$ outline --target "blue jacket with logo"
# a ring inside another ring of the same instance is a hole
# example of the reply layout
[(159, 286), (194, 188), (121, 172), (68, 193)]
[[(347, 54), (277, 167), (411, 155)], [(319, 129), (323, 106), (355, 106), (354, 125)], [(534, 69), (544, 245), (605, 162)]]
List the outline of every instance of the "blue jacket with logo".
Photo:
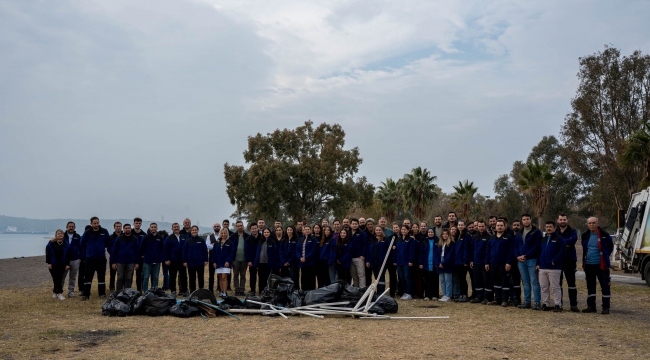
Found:
[(341, 263), (340, 266), (345, 269), (349, 269), (351, 266), (352, 255), (351, 254), (352, 245), (350, 241), (344, 241), (339, 238), (336, 241), (336, 260)]
[(413, 237), (408, 234), (406, 238), (398, 237), (395, 242), (396, 250), (393, 254), (393, 263), (395, 263), (399, 266), (408, 266), (409, 263), (414, 263), (415, 253), (415, 247), (417, 242), (414, 237)]
[(153, 233), (148, 233), (141, 241), (140, 249), (140, 253), (143, 258), (143, 263), (152, 264), (156, 264), (161, 262), (163, 257), (163, 249), (164, 241), (162, 233), (151, 234)]
[(100, 227), (99, 231), (94, 231), (91, 229), (85, 232), (82, 237), (80, 242), (80, 246), (84, 249), (82, 252), (85, 256), (85, 259), (105, 259), (106, 255), (106, 249), (109, 245), (110, 241), (110, 236), (107, 230)]
[(215, 267), (214, 266), (216, 263), (216, 268), (221, 268), (225, 267), (225, 263), (228, 262), (231, 269), (232, 267), (232, 263), (234, 260), (236, 253), (236, 247), (234, 243), (228, 238), (225, 242), (217, 241), (210, 252), (210, 270), (214, 271)]
[(259, 265), (260, 255), (262, 246), (266, 241), (267, 247), (267, 255), (269, 270), (273, 272), (278, 270), (280, 266), (279, 251), (279, 246), (276, 241), (272, 238), (263, 238), (262, 236), (262, 240), (258, 243), (256, 251), (256, 255), (254, 263), (256, 267)]
[[(366, 263), (370, 263), (370, 268), (381, 267), (386, 256), (389, 250), (390, 241), (386, 238), (380, 241), (375, 237), (373, 236), (368, 243), (366, 254), (364, 255)], [(390, 258), (386, 261), (388, 265), (391, 260)]]
[[(436, 246), (434, 249), (434, 264), (438, 273), (453, 273), (454, 269), (454, 249), (456, 245), (456, 242), (452, 242), (448, 245), (440, 246)], [(444, 246), (445, 248), (444, 261), (442, 258), (442, 252)], [(438, 267), (442, 264), (443, 268)]]
[[(319, 242), (311, 235), (307, 238), (303, 235), (298, 241), (295, 247), (295, 255), (298, 260), (298, 264), (299, 268), (307, 266), (315, 266), (318, 255)], [(305, 263), (301, 262), (303, 245), (306, 241), (305, 250)]]
[(76, 231), (71, 235), (66, 232), (64, 236), (65, 241), (69, 244), (68, 252), (69, 260), (72, 261), (78, 260), (82, 258), (80, 242), (81, 241), (81, 237)]
[(356, 233), (352, 234), (352, 230), (349, 231), (350, 236), (352, 245), (352, 258), (357, 258), (364, 255), (366, 251), (367, 240), (367, 236), (365, 232), (359, 229), (357, 229)]
[(331, 235), (330, 237), (326, 238), (322, 247), (321, 248), (319, 240), (319, 260), (326, 261), (328, 267), (334, 264), (336, 260), (335, 252), (333, 251), (332, 246), (337, 244)]
[(472, 239), (471, 235), (467, 231), (463, 234), (459, 234), (459, 236), (455, 243), (454, 250), (454, 265), (469, 265), (469, 250)]
[(132, 235), (128, 236), (122, 233), (114, 242), (112, 250), (111, 248), (110, 264), (137, 264), (139, 261), (138, 257), (139, 254), (138, 241), (137, 237)]
[(296, 237), (290, 239), (286, 238), (280, 243), (279, 250), (279, 255), (281, 266), (284, 266), (285, 263), (289, 263), (289, 266), (296, 265), (298, 260), (295, 258), (296, 253), (295, 249), (297, 240)]
[(487, 245), (491, 236), (487, 231), (483, 233), (478, 232), (473, 238), (471, 244), (470, 259), (470, 263), (474, 263), (474, 268), (478, 265), (485, 265), (487, 260)]
[(207, 246), (204, 240), (200, 237), (190, 237), (183, 242), (183, 253), (182, 255), (183, 263), (187, 263), (187, 266), (203, 266), (208, 260), (208, 253)]
[(539, 265), (540, 269), (549, 269), (562, 270), (562, 264), (566, 251), (566, 241), (556, 233), (552, 233), (543, 237), (540, 245), (541, 251), (539, 259)]
[(513, 259), (512, 252), (512, 248), (515, 236), (504, 233), (499, 237), (495, 234), (491, 237), (487, 244), (486, 252), (487, 256), (486, 260), (486, 264), (511, 264)]
[(534, 226), (533, 225), (531, 231), (527, 233), (525, 239), (520, 235), (523, 234), (523, 228), (520, 234), (516, 236), (515, 245), (513, 251), (515, 258), (524, 255), (527, 260), (534, 259), (538, 259), (540, 250), (540, 242), (543, 235), (541, 231)]
[(182, 237), (171, 234), (165, 240), (163, 246), (163, 262), (170, 261), (174, 263), (182, 263), (183, 257), (183, 251), (184, 243), (186, 240)]
[(577, 255), (575, 245), (576, 247), (577, 239), (578, 235), (576, 230), (567, 225), (567, 227), (563, 233), (558, 225), (558, 227), (555, 232), (564, 239), (566, 245), (566, 249), (565, 260), (570, 261), (577, 262)]

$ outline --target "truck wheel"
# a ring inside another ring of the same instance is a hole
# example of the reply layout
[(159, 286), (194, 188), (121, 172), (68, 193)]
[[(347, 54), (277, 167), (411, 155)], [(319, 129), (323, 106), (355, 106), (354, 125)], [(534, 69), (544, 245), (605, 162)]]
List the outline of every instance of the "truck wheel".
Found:
[(643, 274), (647, 285), (650, 286), (650, 261), (647, 261), (644, 267), (644, 271)]

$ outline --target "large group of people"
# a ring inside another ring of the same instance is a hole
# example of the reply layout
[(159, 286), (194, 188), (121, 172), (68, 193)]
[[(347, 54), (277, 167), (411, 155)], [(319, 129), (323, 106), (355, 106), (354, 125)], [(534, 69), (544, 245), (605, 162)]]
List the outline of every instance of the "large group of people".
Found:
[[(146, 231), (141, 229), (142, 219), (136, 217), (131, 224), (113, 223), (113, 234), (101, 226), (98, 217), (91, 218), (82, 235), (77, 234), (75, 222), (68, 222), (65, 231), (59, 229), (46, 246), (46, 260), (54, 283), (53, 297), (64, 301), (63, 288), (68, 277), (68, 297), (74, 297), (77, 283), (82, 301), (91, 297), (91, 285), (96, 272), (99, 297), (106, 297), (106, 268), (109, 267), (109, 292), (132, 288), (134, 278), (138, 292), (159, 287), (159, 275), (163, 274), (162, 289), (176, 296), (186, 296), (198, 288), (204, 288), (206, 267), (208, 274), (208, 289), (213, 292), (216, 277), (218, 295), (225, 296), (234, 289), (234, 296), (244, 296), (248, 275), (251, 296), (263, 291), (270, 273), (292, 278), (295, 288), (307, 291), (341, 281), (364, 289), (376, 278), (378, 293), (385, 293), (387, 276), (390, 296), (408, 300), (415, 299), (449, 301), (560, 312), (563, 308), (562, 281), (566, 279), (571, 312), (578, 312), (576, 281), (578, 232), (568, 225), (567, 215), (560, 214), (556, 221), (546, 221), (544, 230), (536, 228), (529, 213), (509, 224), (507, 218), (492, 216), (486, 221), (462, 221), (452, 210), (443, 225), (442, 216), (436, 216), (431, 227), (426, 222), (412, 223), (409, 219), (389, 224), (383, 216), (376, 224), (373, 218), (354, 218), (332, 221), (325, 219), (313, 224), (302, 221), (286, 226), (278, 219), (269, 227), (263, 218), (244, 226), (242, 221), (236, 221), (232, 230), (228, 219), (213, 225), (213, 232), (206, 236), (199, 236), (199, 228), (188, 219), (172, 225), (169, 233), (152, 223)], [(608, 314), (610, 306), (609, 260), (613, 247), (611, 236), (598, 226), (598, 218), (590, 217), (587, 223), (588, 229), (580, 236), (582, 248), (582, 266), (585, 272), (588, 292), (586, 313), (596, 312), (596, 284), (600, 284), (602, 295), (602, 314)]]

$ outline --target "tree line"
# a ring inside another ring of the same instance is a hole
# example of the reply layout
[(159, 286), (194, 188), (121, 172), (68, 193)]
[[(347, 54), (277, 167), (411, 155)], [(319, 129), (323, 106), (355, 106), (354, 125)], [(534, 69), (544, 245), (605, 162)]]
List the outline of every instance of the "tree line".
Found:
[(247, 167), (224, 164), (224, 172), (229, 200), (236, 208), (233, 217), (252, 220), (262, 217), (295, 221), (299, 219), (313, 220), (327, 217), (366, 216), (385, 216), (390, 222), (407, 218), (430, 222), (435, 216), (454, 209), (462, 219), (476, 219), (496, 215), (514, 219), (525, 213), (533, 213), (539, 223), (564, 212), (577, 223), (583, 223), (586, 217), (596, 215), (605, 227), (615, 227), (618, 210), (626, 210), (632, 194), (650, 185), (650, 56), (638, 51), (624, 57), (615, 47), (605, 46), (604, 50), (579, 59), (578, 87), (558, 136), (544, 136), (525, 159), (513, 162), (511, 171), (498, 177), (494, 182), (494, 197), (481, 195), (470, 179), (459, 181), (451, 192), (444, 192), (435, 183), (437, 178), (426, 168), (417, 167), (399, 179), (388, 178), (375, 187), (364, 177), (355, 177), (362, 160), (358, 148), (345, 149), (345, 133), (340, 125), (321, 124), (317, 127), (310, 121), (295, 129), (277, 130), (266, 135), (258, 134), (248, 138), (248, 149), (243, 153)]

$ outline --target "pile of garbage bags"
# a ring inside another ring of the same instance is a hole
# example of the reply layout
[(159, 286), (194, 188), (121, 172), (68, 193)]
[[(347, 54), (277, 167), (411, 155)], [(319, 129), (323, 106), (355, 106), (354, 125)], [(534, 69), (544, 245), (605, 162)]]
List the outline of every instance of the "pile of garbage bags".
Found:
[[(244, 308), (249, 309), (261, 309), (261, 305), (248, 302), (246, 300), (252, 300), (258, 302), (267, 303), (276, 306), (287, 307), (292, 308), (302, 306), (347, 301), (353, 306), (361, 299), (365, 292), (365, 289), (361, 289), (350, 285), (341, 280), (328, 286), (305, 292), (301, 290), (294, 290), (294, 282), (289, 278), (285, 278), (275, 275), (271, 275), (268, 280), (266, 288), (263, 290), (259, 297), (247, 297), (244, 302)], [(381, 315), (391, 313), (397, 313), (398, 309), (398, 304), (395, 299), (387, 296), (383, 296), (369, 309), (368, 313), (375, 313)], [(371, 301), (376, 301), (378, 297), (375, 293)]]
[(122, 317), (132, 315), (145, 315), (154, 316), (171, 315), (181, 317), (186, 317), (197, 316), (201, 313), (200, 309), (189, 301), (185, 301), (177, 302), (174, 296), (166, 293), (160, 289), (152, 289), (142, 294), (138, 291), (134, 289), (125, 289), (123, 292), (113, 292), (102, 306), (102, 315), (107, 316), (117, 316)]

